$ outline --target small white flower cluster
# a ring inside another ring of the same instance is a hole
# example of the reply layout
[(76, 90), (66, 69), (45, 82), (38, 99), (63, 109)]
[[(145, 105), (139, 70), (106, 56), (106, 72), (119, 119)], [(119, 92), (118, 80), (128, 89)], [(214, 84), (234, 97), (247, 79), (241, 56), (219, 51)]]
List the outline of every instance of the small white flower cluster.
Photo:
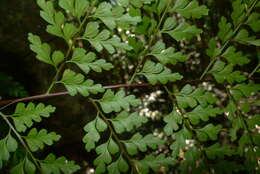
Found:
[(195, 144), (195, 140), (191, 139), (186, 139), (185, 142), (187, 146), (187, 148), (190, 148), (194, 146)]
[(149, 110), (148, 106), (153, 102), (158, 100), (161, 101), (158, 99), (159, 97), (162, 93), (162, 91), (160, 90), (156, 90), (158, 91), (153, 92), (149, 95), (145, 95), (144, 100), (143, 98), (143, 103), (144, 105), (140, 110), (139, 114), (142, 116), (144, 116), (150, 118), (154, 120), (157, 117), (161, 115), (161, 112), (157, 111), (159, 110), (153, 111)]

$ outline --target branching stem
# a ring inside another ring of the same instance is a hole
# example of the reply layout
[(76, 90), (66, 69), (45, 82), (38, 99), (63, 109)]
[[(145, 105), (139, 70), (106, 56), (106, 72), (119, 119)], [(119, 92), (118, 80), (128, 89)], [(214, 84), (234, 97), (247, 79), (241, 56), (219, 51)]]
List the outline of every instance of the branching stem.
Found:
[(23, 146), (25, 148), (27, 152), (31, 157), (34, 163), (39, 170), (41, 174), (42, 173), (41, 168), (37, 161), (37, 160), (34, 156), (25, 142), (22, 138), (22, 137), (16, 130), (10, 122), (2, 112), (0, 112), (0, 115), (3, 119), (8, 125), (10, 128), (14, 133)]
[(171, 1), (169, 1), (166, 8), (165, 9), (163, 14), (154, 32), (156, 34), (151, 37), (148, 37), (152, 39), (149, 39), (149, 41), (148, 45), (145, 49), (145, 50), (140, 53), (138, 57), (139, 57), (140, 60), (139, 61), (137, 65), (133, 74), (128, 82), (128, 84), (132, 84), (134, 80), (137, 75), (139, 70), (142, 66), (144, 62), (146, 56), (147, 56), (149, 49), (150, 49), (155, 38), (155, 36), (158, 32), (167, 13), (171, 3)]
[(113, 127), (106, 117), (103, 113), (101, 109), (99, 107), (96, 101), (95, 100), (90, 98), (91, 103), (93, 104), (100, 116), (102, 120), (104, 120), (108, 127), (113, 137), (119, 146), (121, 151), (126, 159), (127, 159), (128, 163), (131, 165), (134, 172), (134, 174), (139, 174), (139, 172), (138, 168), (135, 164), (131, 158), (128, 154), (126, 149), (124, 145), (121, 141), (117, 134), (116, 133)]
[[(220, 49), (220, 56), (222, 53), (228, 45), (230, 41), (231, 41), (233, 36), (238, 32), (240, 28), (244, 23), (246, 21), (243, 21), (241, 22), (236, 26), (234, 31), (230, 37), (224, 44)], [(212, 57), (210, 62), (209, 64), (204, 71), (200, 78), (202, 80), (204, 77), (208, 72), (212, 66), (218, 58), (219, 57)], [(249, 16), (251, 12), (254, 8), (256, 4), (258, 1), (259, 0), (255, 0), (254, 2), (247, 12), (246, 15), (245, 19)]]

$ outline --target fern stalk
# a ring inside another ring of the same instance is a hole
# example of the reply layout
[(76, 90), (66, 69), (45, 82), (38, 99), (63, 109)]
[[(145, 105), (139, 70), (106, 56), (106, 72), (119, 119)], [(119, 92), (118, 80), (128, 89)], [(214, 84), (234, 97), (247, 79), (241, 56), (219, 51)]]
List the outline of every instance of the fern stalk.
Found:
[(105, 115), (104, 115), (102, 111), (99, 107), (95, 100), (95, 99), (90, 98), (89, 100), (90, 100), (93, 105), (96, 109), (99, 114), (97, 115), (100, 115), (102, 120), (104, 120), (107, 125), (109, 129), (112, 134), (112, 135), (115, 139), (115, 140), (119, 146), (121, 151), (126, 158), (128, 162), (132, 167), (133, 171), (134, 169), (134, 174), (140, 174), (138, 168), (135, 164), (131, 158), (128, 154), (125, 147), (114, 130), (114, 129), (110, 123), (107, 119)]
[[(148, 52), (151, 47), (156, 35), (154, 35), (150, 37), (148, 45), (145, 50), (141, 52), (139, 56), (141, 57), (140, 60), (137, 65), (135, 69), (135, 71), (128, 82), (128, 84), (132, 84), (134, 80), (138, 73), (139, 69), (141, 69), (145, 60), (146, 55), (147, 57)], [(169, 1), (166, 8), (165, 9), (162, 16), (161, 16), (158, 24), (156, 28), (154, 33), (158, 33), (159, 30), (166, 15), (170, 6), (171, 2), (172, 1)]]

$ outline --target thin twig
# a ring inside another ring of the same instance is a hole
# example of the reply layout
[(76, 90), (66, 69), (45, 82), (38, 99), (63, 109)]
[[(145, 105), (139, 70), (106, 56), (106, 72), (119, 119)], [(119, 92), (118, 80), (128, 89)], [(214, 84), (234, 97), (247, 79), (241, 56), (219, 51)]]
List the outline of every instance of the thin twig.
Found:
[(251, 78), (254, 74), (255, 73), (257, 72), (260, 67), (260, 62), (255, 69), (250, 73), (249, 78)]
[[(24, 102), (28, 101), (44, 99), (61, 96), (65, 96), (69, 94), (68, 92), (59, 92), (55, 93), (45, 94), (38, 95), (22, 98), (6, 100), (0, 101), (0, 105), (6, 105), (2, 107), (1, 106), (0, 111), (4, 109), (9, 106), (19, 102)], [(137, 84), (123, 84), (113, 85), (103, 86), (104, 89), (111, 89), (128, 88), (142, 87), (155, 86), (159, 86), (163, 84), (155, 84), (153, 85), (149, 83), (139, 83)], [(193, 80), (185, 80), (185, 81), (180, 80), (179, 82), (184, 83), (194, 83), (207, 82), (205, 81), (211, 82), (211, 80), (202, 80), (197, 79)]]

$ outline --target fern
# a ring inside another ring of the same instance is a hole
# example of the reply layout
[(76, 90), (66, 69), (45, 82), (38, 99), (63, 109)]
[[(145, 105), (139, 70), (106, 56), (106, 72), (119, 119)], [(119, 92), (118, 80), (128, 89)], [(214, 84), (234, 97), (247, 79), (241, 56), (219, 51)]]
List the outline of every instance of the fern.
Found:
[(38, 132), (37, 131), (34, 127), (28, 134), (25, 138), (26, 141), (29, 147), (33, 152), (38, 150), (39, 149), (43, 149), (45, 143), (47, 145), (52, 145), (53, 143), (53, 141), (57, 141), (62, 137), (53, 132), (49, 133), (44, 129), (43, 129)]
[[(67, 47), (67, 51), (44, 42), (40, 36), (28, 33), (30, 48), (36, 55), (36, 59), (53, 67), (55, 74), (44, 95), (16, 100), (23, 101), (67, 94), (74, 96), (78, 94), (89, 100), (89, 104), (93, 105), (96, 116), (85, 124), (83, 141), (86, 152), (94, 155), (94, 161), (88, 161), (89, 165), (94, 165), (96, 174), (107, 173), (111, 174), (130, 173), (219, 173), (258, 173), (259, 136), (258, 132), (259, 118), (258, 112), (260, 87), (254, 77), (259, 71), (260, 54), (250, 50), (257, 50), (260, 45), (260, 40), (257, 36), (259, 29), (259, 14), (256, 10), (260, 5), (257, 0), (235, 0), (231, 2), (232, 8), (226, 12), (230, 16), (221, 16), (211, 8), (216, 3), (212, 1), (201, 4), (196, 0), (114, 0), (109, 2), (82, 0), (36, 0), (40, 10), (40, 15), (47, 24), (46, 30), (49, 34), (62, 38)], [(8, 172), (14, 174), (18, 173), (69, 174), (77, 172), (81, 167), (64, 157), (58, 157), (51, 153), (46, 157), (39, 153), (39, 160), (33, 153), (42, 150), (46, 145), (51, 146), (62, 137), (58, 134), (32, 126), (53, 114), (56, 108), (42, 103), (23, 103), (19, 102), (13, 114), (8, 114), (0, 107), (0, 116), (9, 128), (8, 134), (4, 134), (0, 142), (0, 169), (4, 168), (9, 169), (8, 164), (13, 165)], [(114, 91), (109, 88), (137, 87), (149, 86), (149, 90), (123, 90)], [(57, 84), (63, 84), (66, 92), (50, 94)], [(156, 99), (161, 93), (150, 93), (154, 88), (162, 90), (164, 100)], [(127, 84), (105, 86), (101, 83), (119, 83), (119, 79)], [(10, 82), (11, 86), (23, 91), (19, 84)], [(212, 20), (218, 24), (216, 29), (212, 29)], [(96, 74), (103, 74), (102, 82), (97, 78)], [(119, 66), (130, 72), (119, 71)], [(155, 106), (157, 111), (148, 110)], [(148, 98), (144, 93), (149, 93)], [(7, 81), (13, 81), (10, 77)]]
[(33, 125), (33, 121), (38, 122), (39, 122), (43, 119), (40, 117), (49, 117), (50, 115), (51, 112), (52, 114), (55, 110), (55, 107), (50, 106), (50, 105), (45, 107), (45, 105), (41, 103), (35, 106), (35, 104), (33, 103), (29, 103), (27, 106), (23, 103), (19, 103), (16, 107), (15, 112), (11, 117), (14, 121), (15, 126), (18, 131), (23, 132), (28, 128), (32, 126)]

